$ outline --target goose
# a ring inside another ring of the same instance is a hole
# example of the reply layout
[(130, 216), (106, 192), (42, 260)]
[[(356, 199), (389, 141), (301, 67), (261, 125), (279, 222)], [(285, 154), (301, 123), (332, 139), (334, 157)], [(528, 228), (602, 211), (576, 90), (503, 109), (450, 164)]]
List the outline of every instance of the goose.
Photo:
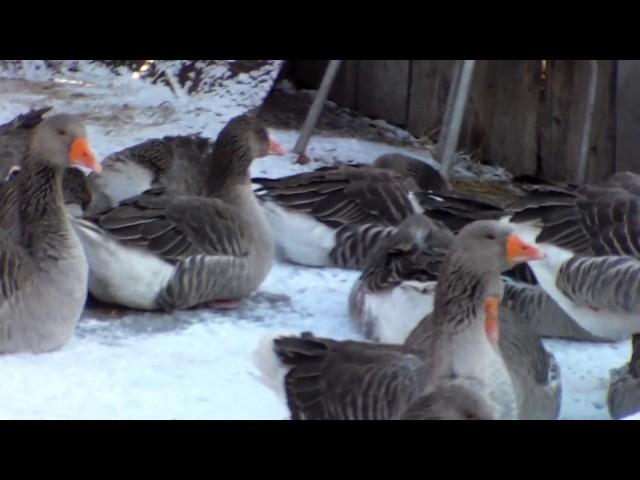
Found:
[[(455, 239), (442, 264), (436, 289), (433, 313), (422, 320), (403, 345), (379, 344), (318, 338), (307, 332), (299, 336), (281, 336), (271, 340), (264, 337), (254, 353), (254, 359), (266, 384), (275, 389), (286, 399), (293, 419), (381, 419), (457, 417), (461, 410), (453, 413), (444, 408), (442, 400), (451, 389), (464, 390), (465, 402), (476, 405), (472, 417), (503, 419), (537, 417), (557, 417), (559, 410), (559, 371), (553, 357), (545, 351), (538, 337), (520, 328), (505, 328), (497, 321), (505, 316), (498, 307), (503, 288), (500, 274), (515, 264), (540, 259), (540, 253), (515, 235), (510, 227), (494, 221), (477, 221), (463, 228)], [(514, 360), (514, 352), (526, 354)], [(424, 412), (431, 405), (432, 412)]]
[(206, 196), (173, 195), (163, 187), (154, 187), (137, 196), (124, 200), (115, 208), (74, 222), (86, 252), (90, 268), (89, 289), (93, 297), (103, 302), (141, 310), (173, 310), (204, 306), (219, 308), (235, 308), (241, 300), (259, 287), (271, 269), (274, 250), (271, 229), (252, 191), (248, 170), (253, 159), (267, 155), (273, 145), (262, 122), (253, 116), (241, 115), (229, 121), (217, 138), (208, 175), (208, 191)]
[[(417, 212), (419, 207), (411, 201), (410, 193), (399, 176), (386, 170), (367, 167), (342, 166), (338, 167), (322, 167), (316, 170), (275, 179), (259, 178), (251, 179), (260, 187), (255, 191), (261, 201), (268, 219), (276, 236), (276, 244), (279, 255), (290, 262), (308, 266), (334, 266), (333, 262), (341, 259), (343, 255), (331, 252), (335, 247), (360, 235), (365, 238), (364, 244), (370, 243), (374, 236), (369, 230), (360, 230), (347, 227), (366, 225), (377, 225), (376, 232), (384, 231), (381, 227), (397, 226), (407, 215)], [(351, 264), (357, 264), (358, 260), (346, 260)], [(383, 235), (378, 232), (375, 237)], [(343, 241), (337, 242), (339, 236)]]
[(349, 317), (366, 338), (383, 343), (403, 343), (410, 332), (423, 318), (433, 310), (433, 300), (439, 266), (454, 237), (453, 233), (446, 229), (437, 227), (434, 222), (424, 215), (415, 214), (406, 218), (395, 232), (381, 243), (368, 257), (363, 271), (352, 287), (349, 297)]
[(64, 167), (68, 165), (81, 165), (99, 172), (100, 166), (88, 145), (85, 128), (77, 116), (59, 113), (44, 120), (32, 132), (27, 153), (21, 163), (21, 173), (10, 184), (11, 188), (2, 188), (2, 205), (15, 203), (16, 222), (10, 231), (0, 228), (0, 353), (28, 352), (39, 353), (60, 349), (68, 342), (80, 317), (86, 300), (88, 267), (83, 249), (70, 224), (64, 209), (61, 182)]
[[(428, 314), (433, 310), (433, 299), (440, 265), (455, 236), (452, 232), (423, 215), (414, 214), (410, 216), (370, 254), (360, 276), (353, 284), (349, 297), (349, 317), (358, 330), (368, 339), (383, 343), (403, 343), (413, 328)], [(502, 304), (517, 312), (539, 336), (586, 341), (606, 341), (583, 329), (553, 301), (539, 285), (532, 285), (516, 279), (520, 276), (520, 270), (514, 269), (504, 273), (505, 291)]]
[[(629, 172), (617, 172), (608, 181), (598, 185), (586, 185), (547, 193), (544, 187), (538, 189), (533, 196), (510, 207), (517, 212), (507, 220), (516, 224), (519, 234), (538, 245), (546, 254), (546, 260), (530, 265), (540, 285), (569, 316), (589, 333), (607, 340), (621, 340), (640, 333), (638, 285), (640, 281), (640, 247), (638, 243), (640, 202), (640, 176)], [(635, 350), (640, 343), (633, 340), (634, 353), (629, 364), (612, 372), (608, 397), (609, 412), (616, 419), (640, 410), (640, 378), (636, 375), (639, 370), (635, 364), (640, 357)]]
[[(425, 212), (430, 217), (457, 231), (465, 225), (477, 219), (499, 219), (505, 212), (495, 204), (455, 192), (441, 190), (437, 171), (422, 161), (409, 158), (415, 163), (407, 163), (407, 157), (392, 154), (379, 157), (372, 165), (350, 165), (335, 167), (322, 167), (312, 171), (275, 179), (254, 178), (253, 182), (259, 186), (256, 192), (261, 200), (276, 236), (278, 256), (289, 262), (312, 267), (326, 266), (362, 270), (368, 254), (382, 241), (392, 235), (401, 222), (410, 215)], [(434, 187), (430, 192), (419, 190), (417, 184)], [(424, 170), (413, 168), (416, 161)], [(407, 175), (415, 175), (417, 179)]]
[[(23, 114), (19, 115), (9, 122), (0, 126), (0, 178), (4, 179), (0, 183), (1, 189), (4, 182), (12, 180), (17, 177), (21, 169), (20, 163), (28, 151), (30, 139), (35, 128), (43, 121), (44, 115), (54, 107), (45, 107), (40, 109), (33, 109)], [(63, 170), (62, 185), (65, 207), (68, 213), (77, 216), (81, 216), (91, 200), (91, 194), (85, 177), (80, 169), (73, 167), (68, 167)], [(4, 198), (17, 198), (11, 194), (2, 194)], [(2, 209), (8, 210), (9, 206), (5, 204)], [(17, 220), (17, 214), (12, 217)], [(5, 221), (0, 225), (6, 225)]]

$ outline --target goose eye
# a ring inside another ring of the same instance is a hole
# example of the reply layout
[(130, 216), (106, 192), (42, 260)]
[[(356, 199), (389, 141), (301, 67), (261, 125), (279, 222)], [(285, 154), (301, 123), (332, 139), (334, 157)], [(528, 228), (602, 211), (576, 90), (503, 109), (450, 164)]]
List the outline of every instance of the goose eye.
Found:
[(19, 166), (12, 166), (5, 178), (5, 180), (11, 180), (17, 176), (21, 169)]
[(486, 235), (486, 238), (490, 240), (495, 240), (496, 238), (494, 234), (491, 233)]
[(66, 130), (62, 129), (63, 128), (58, 128), (57, 131), (58, 134), (62, 136), (67, 134)]

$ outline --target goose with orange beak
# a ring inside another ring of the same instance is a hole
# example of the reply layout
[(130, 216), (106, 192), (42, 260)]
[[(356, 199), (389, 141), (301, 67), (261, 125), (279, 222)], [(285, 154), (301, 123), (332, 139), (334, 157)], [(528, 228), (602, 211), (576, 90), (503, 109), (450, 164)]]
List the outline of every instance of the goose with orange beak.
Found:
[(142, 310), (173, 310), (197, 307), (234, 308), (261, 285), (272, 267), (274, 250), (272, 231), (252, 190), (249, 169), (252, 161), (280, 148), (270, 138), (263, 123), (255, 117), (243, 115), (231, 120), (219, 134), (212, 154), (211, 167), (205, 183), (206, 189), (199, 195), (175, 195), (169, 187), (155, 187), (121, 202), (118, 206), (74, 223), (84, 246), (90, 267), (89, 289), (93, 296), (104, 302)]
[[(28, 152), (30, 140), (34, 130), (44, 119), (43, 115), (50, 111), (52, 107), (47, 107), (40, 109), (34, 109), (17, 116), (9, 122), (0, 126), (0, 171), (3, 178), (0, 178), (0, 190), (5, 187), (1, 186), (3, 182), (14, 180), (20, 172), (22, 160)], [(64, 196), (64, 202), (68, 213), (74, 216), (81, 216), (91, 200), (91, 195), (83, 169), (88, 168), (99, 172), (101, 166), (95, 159), (85, 138), (76, 143), (72, 143), (69, 150), (70, 160), (69, 165), (78, 165), (82, 168), (65, 168), (62, 181), (62, 189)], [(6, 229), (6, 223), (2, 222), (0, 228)], [(4, 216), (0, 212), (0, 217)]]
[[(403, 343), (407, 336), (426, 315), (432, 312), (436, 285), (441, 264), (455, 237), (453, 233), (445, 227), (434, 222), (424, 215), (415, 214), (407, 218), (393, 234), (383, 241), (371, 254), (360, 277), (352, 287), (349, 300), (349, 315), (352, 322), (367, 338), (384, 343)], [(541, 257), (540, 252), (514, 234), (505, 237), (505, 256), (508, 264), (515, 266)], [(498, 305), (494, 299), (492, 308), (496, 313)]]
[(27, 352), (39, 353), (58, 349), (64, 346), (72, 335), (85, 303), (87, 292), (88, 266), (84, 251), (66, 215), (61, 187), (63, 171), (69, 165), (80, 165), (99, 172), (100, 166), (88, 145), (85, 128), (79, 118), (73, 115), (59, 114), (47, 118), (34, 129), (26, 156), (22, 160), (20, 173), (14, 180), (4, 183), (0, 193), (3, 207), (0, 211), (0, 224), (10, 226), (0, 232), (0, 353)]
[[(454, 240), (441, 265), (435, 295), (434, 310), (421, 321), (410, 334), (403, 345), (377, 344), (349, 341), (340, 342), (304, 334), (300, 337), (287, 336), (263, 341), (256, 351), (254, 358), (266, 384), (272, 388), (287, 402), (294, 419), (382, 419), (481, 418), (485, 419), (558, 418), (560, 403), (560, 379), (558, 365), (526, 323), (512, 312), (499, 306), (503, 288), (501, 273), (522, 262), (538, 260), (543, 256), (536, 248), (514, 235), (512, 229), (495, 221), (477, 221), (463, 228)], [(450, 404), (442, 400), (455, 390), (461, 398), (461, 402)]]

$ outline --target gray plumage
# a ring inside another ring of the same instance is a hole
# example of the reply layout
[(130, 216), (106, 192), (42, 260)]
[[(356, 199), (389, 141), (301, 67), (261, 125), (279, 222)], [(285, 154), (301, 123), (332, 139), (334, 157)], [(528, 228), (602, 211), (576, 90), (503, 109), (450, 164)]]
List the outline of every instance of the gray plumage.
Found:
[(299, 213), (303, 213), (332, 228), (350, 224), (365, 224), (398, 225), (407, 216), (416, 212), (409, 198), (409, 191), (402, 182), (402, 177), (386, 170), (362, 166), (344, 166), (342, 167), (322, 167), (313, 171), (275, 179), (261, 178), (253, 178), (252, 181), (260, 186), (255, 193), (264, 201), (271, 201)]
[(560, 291), (576, 304), (582, 306), (587, 306), (612, 312), (640, 312), (640, 297), (638, 293), (640, 289), (640, 260), (631, 257), (619, 256), (585, 257), (575, 256), (563, 263), (559, 270), (556, 283)]
[[(459, 193), (444, 191), (439, 187), (441, 178), (430, 166), (418, 160), (390, 154), (377, 159), (373, 166), (355, 165), (335, 167), (323, 167), (313, 171), (275, 179), (254, 178), (253, 182), (260, 186), (256, 191), (263, 204), (269, 220), (275, 233), (278, 252), (283, 259), (295, 263), (310, 266), (327, 266), (362, 269), (368, 253), (378, 246), (382, 239), (391, 234), (389, 227), (396, 227), (410, 215), (424, 212), (429, 218), (457, 231), (465, 225), (479, 219), (495, 219), (504, 214), (503, 210), (489, 202)], [(418, 184), (432, 189), (422, 192)]]
[(502, 305), (516, 312), (527, 322), (537, 335), (541, 337), (558, 338), (577, 341), (598, 342), (603, 342), (607, 340), (592, 334), (583, 328), (560, 307), (552, 299), (540, 286), (514, 281), (505, 276), (505, 290)]
[(151, 139), (108, 155), (102, 162), (103, 172), (89, 174), (88, 181), (94, 198), (88, 210), (91, 215), (116, 206), (121, 201), (129, 197), (140, 194), (152, 187), (164, 187), (171, 195), (191, 195), (198, 196), (205, 195), (208, 189), (207, 180), (209, 176), (214, 146), (214, 142), (198, 135), (168, 136), (157, 139)]
[(375, 167), (395, 171), (404, 178), (412, 180), (415, 186), (415, 190), (430, 191), (440, 191), (446, 189), (446, 183), (439, 170), (422, 160), (400, 153), (390, 153), (381, 155), (375, 159), (371, 166)]
[[(43, 116), (50, 111), (53, 107), (45, 107), (40, 109), (32, 110), (15, 118), (11, 121), (0, 126), (0, 180), (0, 190), (7, 188), (11, 189), (11, 186), (4, 186), (5, 182), (14, 180), (20, 172), (22, 159), (27, 155), (31, 136), (34, 130), (43, 120)], [(64, 198), (64, 202), (68, 212), (75, 216), (81, 215), (91, 201), (91, 196), (85, 176), (78, 168), (65, 168), (62, 180), (62, 186)], [(16, 196), (11, 192), (0, 194), (5, 200), (2, 209), (6, 212), (16, 209)], [(1, 216), (6, 219), (3, 223), (3, 228), (15, 220), (15, 214), (5, 213)], [(13, 220), (8, 220), (10, 215)]]
[[(70, 338), (84, 306), (87, 292), (87, 264), (84, 252), (70, 224), (64, 209), (61, 183), (64, 166), (76, 160), (96, 162), (89, 151), (75, 152), (71, 146), (78, 139), (87, 137), (84, 127), (77, 117), (60, 113), (43, 121), (33, 131), (27, 155), (22, 159), (20, 175), (10, 182), (12, 188), (2, 188), (2, 195), (10, 195), (9, 203), (16, 206), (1, 211), (0, 215), (15, 215), (9, 230), (0, 230), (0, 352), (7, 353), (24, 351), (43, 352), (62, 348)], [(3, 225), (7, 218), (0, 218)]]
[[(546, 350), (538, 335), (526, 319), (515, 310), (504, 305), (499, 310), (500, 335), (498, 341), (498, 346), (513, 385), (518, 405), (518, 419), (556, 419), (559, 415), (561, 404), (561, 383), (560, 368), (553, 354)], [(405, 346), (416, 349), (425, 349), (433, 342), (434, 328), (431, 314), (419, 323), (406, 339)]]
[[(62, 177), (62, 187), (64, 204), (68, 213), (77, 217), (82, 216), (92, 200), (92, 195), (89, 189), (86, 177), (82, 171), (76, 168), (69, 167), (64, 169)], [(10, 182), (15, 180), (19, 174), (21, 169), (19, 166), (15, 166), (10, 171), (5, 181), (0, 183), (0, 189), (11, 188)], [(16, 204), (12, 201), (17, 198), (10, 193), (2, 194), (10, 203), (4, 206), (5, 209), (16, 209)], [(8, 186), (3, 186), (6, 182)]]
[(330, 266), (347, 269), (352, 269), (361, 270), (364, 266), (369, 254), (374, 250), (386, 239), (393, 235), (397, 231), (397, 227), (374, 224), (356, 225), (351, 225), (347, 224), (337, 229), (335, 235), (335, 246), (330, 250), (329, 254)]
[[(633, 409), (631, 405), (635, 402), (635, 411), (640, 410), (640, 379), (633, 373), (640, 370), (633, 362), (640, 362), (640, 354), (636, 354), (640, 326), (635, 319), (638, 305), (637, 284), (637, 260), (640, 256), (640, 176), (630, 172), (618, 172), (602, 184), (556, 189), (548, 193), (544, 185), (531, 196), (512, 206), (517, 212), (511, 220), (517, 222), (535, 222), (541, 229), (535, 241), (546, 242), (569, 251), (577, 256), (566, 260), (559, 266), (553, 287), (542, 285), (547, 289), (555, 287), (568, 300), (565, 309), (576, 309), (574, 320), (582, 323), (591, 333), (608, 338), (619, 338), (630, 334), (634, 335), (632, 360), (629, 365), (612, 372), (608, 401), (611, 415), (617, 418), (619, 414)], [(598, 317), (598, 312), (603, 312), (607, 318)]]
[(349, 298), (349, 318), (366, 337), (373, 340), (394, 343), (403, 341), (411, 329), (432, 309), (434, 289), (439, 267), (454, 237), (452, 233), (436, 224), (423, 215), (412, 215), (405, 220), (392, 235), (387, 238), (369, 255), (362, 274), (352, 287)]
[[(268, 135), (262, 123), (253, 117), (242, 116), (232, 119), (222, 131), (217, 139), (208, 175), (206, 196), (189, 196), (173, 195), (165, 187), (156, 187), (122, 202), (116, 207), (91, 217), (93, 226), (85, 221), (75, 222), (86, 250), (91, 269), (89, 283), (90, 292), (100, 300), (133, 308), (153, 310), (184, 309), (215, 300), (240, 300), (256, 290), (270, 271), (273, 255), (273, 244), (271, 230), (252, 192), (248, 172), (252, 159), (267, 155), (270, 143)], [(138, 272), (129, 272), (136, 267)]]
[(13, 166), (19, 166), (27, 152), (31, 136), (34, 128), (41, 123), (44, 114), (50, 111), (53, 107), (46, 107), (39, 109), (33, 109), (23, 114), (19, 115), (12, 120), (0, 126), (0, 179), (5, 179)]
[(610, 383), (607, 398), (607, 405), (612, 418), (619, 419), (638, 413), (640, 410), (640, 335), (634, 335), (632, 338), (632, 355), (629, 363), (621, 367), (612, 370), (610, 376)]

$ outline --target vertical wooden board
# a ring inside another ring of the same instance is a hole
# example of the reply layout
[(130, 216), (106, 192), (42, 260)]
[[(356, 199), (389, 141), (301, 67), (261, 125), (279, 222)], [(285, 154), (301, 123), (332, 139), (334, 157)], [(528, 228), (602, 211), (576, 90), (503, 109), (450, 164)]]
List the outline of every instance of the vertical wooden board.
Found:
[(446, 108), (448, 96), (450, 91), (453, 71), (455, 60), (411, 60), (411, 73), (409, 97), (407, 127), (409, 132), (418, 137), (431, 133), (441, 127)]
[[(586, 107), (590, 71), (588, 59), (574, 61), (549, 61), (548, 80), (542, 105), (539, 125), (540, 131), (540, 152), (543, 177), (553, 180), (573, 181), (577, 178)], [(606, 179), (613, 172), (615, 159), (615, 122), (613, 101), (615, 70), (612, 61), (599, 61), (599, 76), (596, 94), (596, 103), (594, 108), (585, 181), (594, 182)]]
[[(598, 82), (596, 90), (596, 101), (593, 116), (588, 154), (586, 181), (591, 183), (606, 180), (616, 171), (616, 64), (616, 60), (598, 60)], [(636, 162), (635, 171), (640, 173), (640, 164)]]
[(458, 146), (458, 150), (468, 153), (474, 153), (474, 157), (486, 163), (491, 163), (490, 149), (493, 122), (494, 118), (493, 112), (496, 105), (495, 91), (496, 87), (497, 63), (493, 61), (482, 61), (478, 60), (475, 65), (474, 74), (471, 86)]
[(632, 171), (640, 174), (640, 60), (619, 60), (617, 64), (616, 121), (616, 171)]
[(570, 128), (574, 73), (576, 66), (576, 61), (550, 60), (547, 63), (547, 79), (543, 95), (538, 124), (540, 141), (539, 150), (541, 161), (541, 173), (543, 177), (552, 180), (567, 180), (571, 174), (568, 165), (568, 140)]
[(357, 105), (358, 67), (359, 60), (343, 60), (340, 67), (329, 95), (329, 99), (335, 102), (339, 105), (346, 108), (355, 109)]
[(358, 64), (358, 73), (357, 102), (358, 110), (365, 115), (380, 118), (397, 125), (404, 126), (407, 120), (407, 105), (409, 85), (409, 69), (410, 64), (408, 60), (361, 60)]
[(492, 163), (503, 167), (515, 174), (535, 174), (537, 169), (537, 136), (536, 132), (538, 108), (540, 93), (539, 77), (540, 73), (540, 61), (532, 60), (505, 60), (496, 62), (493, 96), (495, 104), (493, 112), (487, 155)]

